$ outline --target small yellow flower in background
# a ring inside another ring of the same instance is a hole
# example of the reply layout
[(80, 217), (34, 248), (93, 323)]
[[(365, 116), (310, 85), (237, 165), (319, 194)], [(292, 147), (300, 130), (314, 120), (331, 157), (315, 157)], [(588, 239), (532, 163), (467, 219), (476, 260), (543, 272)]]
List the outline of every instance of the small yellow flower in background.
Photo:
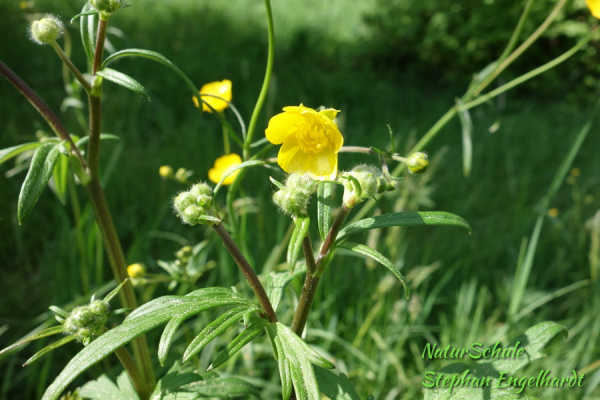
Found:
[[(227, 80), (213, 82), (203, 85), (199, 92), (202, 98), (203, 102), (202, 108), (204, 112), (213, 112), (204, 102), (208, 103), (212, 107), (217, 111), (220, 112), (229, 107), (228, 103), (220, 99), (211, 96), (217, 96), (229, 102), (232, 100), (232, 81), (225, 79)], [(199, 107), (198, 100), (193, 96), (193, 100), (196, 107)], [(202, 96), (203, 95), (212, 95), (210, 96)]]
[(139, 263), (135, 263), (130, 265), (127, 267), (127, 272), (130, 278), (137, 278), (143, 276), (145, 273), (145, 267), (143, 264)]
[(586, 3), (591, 12), (593, 16), (600, 19), (600, 0), (586, 0)]
[[(233, 153), (231, 154), (225, 155), (215, 160), (214, 167), (209, 170), (208, 176), (211, 181), (215, 183), (219, 183), (223, 177), (227, 175), (230, 171), (242, 163), (242, 158), (238, 155)], [(222, 185), (230, 185), (234, 180), (237, 175), (240, 171), (238, 170), (229, 175), (224, 181)]]
[(573, 168), (570, 170), (570, 174), (575, 177), (577, 177), (581, 175), (581, 170), (578, 168)]
[(301, 104), (298, 106), (283, 107), (283, 112), (270, 119), (266, 133), (266, 137), (272, 144), (282, 144), (277, 161), (281, 168), (288, 173), (306, 173), (317, 179), (335, 179), (338, 167), (338, 153), (343, 144), (343, 138), (334, 120), (339, 110), (331, 109), (326, 109), (318, 112)]
[(159, 175), (164, 179), (172, 178), (174, 175), (174, 171), (172, 167), (167, 165), (166, 165), (159, 167)]
[(559, 214), (559, 210), (556, 208), (552, 208), (548, 210), (548, 216), (552, 218), (556, 218)]

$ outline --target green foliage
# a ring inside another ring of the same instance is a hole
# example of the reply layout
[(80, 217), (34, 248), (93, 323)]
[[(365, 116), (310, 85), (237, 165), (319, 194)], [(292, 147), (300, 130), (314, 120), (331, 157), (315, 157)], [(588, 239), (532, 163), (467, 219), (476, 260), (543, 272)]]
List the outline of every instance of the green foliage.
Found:
[(310, 223), (310, 218), (306, 217), (297, 217), (294, 222), (295, 225), (288, 246), (287, 257), (287, 261), (289, 268), (293, 271), (295, 270), (295, 266), (301, 250), (302, 248), (302, 243), (308, 232)]

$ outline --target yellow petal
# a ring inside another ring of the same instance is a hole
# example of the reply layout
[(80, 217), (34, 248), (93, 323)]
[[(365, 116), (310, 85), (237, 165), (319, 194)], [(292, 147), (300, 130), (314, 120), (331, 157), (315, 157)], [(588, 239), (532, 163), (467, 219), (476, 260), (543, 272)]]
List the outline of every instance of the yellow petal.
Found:
[(208, 175), (209, 179), (214, 183), (218, 183), (226, 176), (228, 177), (223, 181), (223, 185), (230, 185), (234, 181), (236, 177), (239, 172), (239, 170), (232, 173), (228, 176), (227, 175), (231, 170), (235, 168), (242, 163), (241, 157), (238, 155), (233, 153), (231, 154), (222, 156), (215, 160), (214, 167), (209, 170)]
[(272, 117), (265, 132), (268, 141), (274, 144), (280, 144), (284, 142), (285, 138), (299, 126), (305, 122), (305, 117), (295, 113), (284, 112)]
[(233, 165), (234, 166), (241, 164), (242, 161), (240, 156), (238, 154), (232, 153), (231, 154), (225, 155), (220, 157), (215, 160), (214, 167), (217, 169), (225, 170), (226, 169)]
[[(203, 103), (203, 111), (212, 112), (211, 108), (206, 103), (207, 103), (218, 112), (225, 110), (229, 106), (227, 102), (231, 102), (232, 98), (232, 85), (231, 81), (226, 79), (227, 80), (213, 82), (203, 85), (199, 92), (202, 97)], [(194, 100), (195, 105), (198, 107), (198, 101)], [(218, 98), (212, 96), (214, 96), (220, 97)]]
[(333, 121), (336, 117), (339, 112), (341, 112), (342, 111), (338, 110), (330, 108), (331, 109), (325, 109), (319, 112), (319, 114), (324, 116), (328, 118)]
[(310, 158), (304, 158), (304, 163), (305, 161), (304, 170), (317, 179), (324, 180), (328, 179), (331, 180), (335, 179), (337, 172), (337, 166), (338, 158), (336, 152), (322, 152), (314, 155)]
[(591, 12), (593, 16), (600, 19), (600, 0), (586, 0), (586, 3)]
[(302, 158), (304, 154), (300, 149), (296, 141), (295, 137), (291, 136), (283, 144), (278, 154), (278, 163), (283, 170), (288, 173), (302, 172)]

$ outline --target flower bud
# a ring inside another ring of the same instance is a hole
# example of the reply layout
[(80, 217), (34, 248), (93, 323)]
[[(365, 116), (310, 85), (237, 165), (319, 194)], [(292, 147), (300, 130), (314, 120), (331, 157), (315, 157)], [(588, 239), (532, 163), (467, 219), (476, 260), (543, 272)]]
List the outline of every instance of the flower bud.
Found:
[(188, 207), (196, 204), (196, 197), (190, 192), (182, 192), (175, 197), (174, 202), (174, 207), (177, 212), (181, 213)]
[(429, 163), (427, 154), (423, 152), (417, 152), (408, 157), (406, 164), (411, 174), (420, 174), (425, 172), (427, 168)]
[(62, 33), (64, 28), (62, 23), (57, 17), (50, 15), (46, 15), (45, 17), (39, 20), (33, 21), (30, 28), (30, 35), (33, 40), (37, 43), (42, 45), (45, 44), (49, 44), (56, 40)]
[(122, 7), (122, 0), (89, 0), (89, 3), (97, 10), (103, 13), (108, 14), (113, 13)]
[(178, 250), (175, 254), (175, 255), (179, 261), (183, 264), (187, 264), (192, 254), (192, 247), (190, 246), (185, 246)]
[(172, 167), (167, 165), (166, 165), (159, 167), (159, 175), (164, 179), (174, 178), (174, 171)]
[(79, 341), (84, 342), (89, 342), (94, 334), (100, 333), (108, 318), (109, 308), (108, 304), (101, 300), (96, 300), (89, 304), (75, 308), (66, 319), (64, 325), (65, 332), (75, 337)]
[(127, 269), (128, 276), (132, 278), (138, 278), (144, 275), (146, 270), (144, 265), (140, 263), (135, 263), (128, 266)]
[(206, 213), (203, 208), (196, 205), (190, 205), (181, 213), (181, 217), (184, 222), (191, 225), (194, 225), (198, 223), (200, 218)]
[(306, 210), (311, 196), (316, 189), (316, 185), (312, 185), (314, 180), (309, 176), (304, 174), (290, 174), (286, 182), (286, 186), (278, 191), (273, 196), (273, 201), (286, 215), (295, 216), (306, 214)]
[(343, 182), (344, 188), (343, 203), (349, 208), (353, 207), (364, 200), (374, 196), (379, 192), (380, 185), (379, 181), (381, 174), (376, 167), (367, 165), (359, 165), (347, 173), (347, 179)]

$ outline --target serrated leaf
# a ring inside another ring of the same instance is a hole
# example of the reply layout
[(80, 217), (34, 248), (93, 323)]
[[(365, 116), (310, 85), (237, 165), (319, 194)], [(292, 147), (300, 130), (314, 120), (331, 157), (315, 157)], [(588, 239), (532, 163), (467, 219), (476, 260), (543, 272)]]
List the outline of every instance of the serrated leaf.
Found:
[(28, 173), (23, 183), (19, 197), (17, 213), (20, 225), (26, 220), (47, 185), (60, 154), (59, 145), (50, 143), (44, 143), (35, 150)]
[(267, 331), (276, 348), (277, 358), (282, 384), (283, 400), (289, 399), (291, 393), (290, 380), (296, 394), (297, 399), (316, 400), (320, 400), (319, 388), (312, 363), (327, 368), (334, 368), (333, 364), (312, 349), (297, 335), (289, 328), (279, 322), (267, 324)]
[(98, 400), (139, 400), (139, 397), (126, 372), (124, 370), (117, 379), (117, 385), (105, 375), (101, 375), (97, 380), (90, 381), (78, 390), (78, 395), (83, 398)]
[(267, 282), (266, 292), (274, 310), (276, 311), (283, 295), (286, 286), (295, 278), (301, 275), (306, 272), (305, 264), (304, 267), (296, 269), (293, 273), (289, 272), (278, 272), (280, 273), (270, 272)]
[(264, 161), (254, 160), (250, 160), (241, 163), (234, 168), (228, 169), (216, 186), (213, 192), (214, 193), (213, 197), (215, 197), (218, 191), (221, 187), (226, 179), (233, 173), (239, 170), (251, 167), (260, 165), (264, 165), (265, 163)]
[(405, 290), (407, 299), (410, 297), (410, 293), (409, 289), (406, 284), (403, 276), (400, 272), (389, 259), (377, 251), (365, 245), (349, 242), (343, 242), (335, 246), (335, 248), (340, 248), (352, 251), (372, 259), (384, 266), (389, 270), (396, 276), (403, 286)]
[(1, 164), (22, 153), (26, 151), (35, 149), (43, 144), (40, 142), (30, 142), (11, 147), (0, 150), (0, 164)]
[(36, 361), (43, 356), (49, 352), (58, 348), (65, 344), (75, 340), (75, 337), (71, 336), (66, 336), (47, 346), (37, 352), (22, 365), (26, 366)]
[(194, 393), (198, 394), (202, 397), (208, 397), (227, 398), (244, 396), (244, 398), (249, 398), (246, 396), (251, 396), (259, 398), (259, 392), (256, 387), (240, 378), (234, 377), (218, 377), (215, 378), (198, 381), (188, 386), (187, 389)]
[(105, 68), (100, 71), (97, 71), (96, 74), (107, 80), (122, 86), (134, 92), (144, 96), (149, 97), (144, 88), (140, 83), (131, 77), (119, 71), (109, 68)]
[(314, 370), (320, 391), (331, 400), (361, 400), (348, 379), (345, 374), (337, 374), (321, 367), (315, 365)]
[[(179, 388), (202, 379), (200, 375), (190, 372), (183, 372), (179, 371), (180, 365), (177, 361), (170, 369), (168, 373), (159, 380), (149, 400), (164, 400), (169, 398), (169, 394), (182, 394), (185, 392), (178, 391)], [(181, 399), (178, 395), (173, 397), (177, 399)]]
[(69, 157), (64, 155), (58, 159), (53, 171), (52, 178), (54, 184), (53, 186), (53, 190), (61, 203), (64, 205), (66, 204), (69, 166)]
[(332, 196), (333, 184), (329, 183), (319, 183), (317, 191), (318, 225), (320, 235), (322, 240), (324, 241), (329, 231), (331, 223), (331, 208)]
[(86, 15), (81, 17), (80, 26), (80, 34), (85, 54), (90, 65), (93, 63), (95, 43), (96, 39), (95, 35), (98, 18), (97, 12), (90, 15), (88, 13), (96, 11), (87, 1), (82, 10), (81, 14)]
[(407, 227), (416, 226), (454, 226), (464, 228), (471, 234), (471, 228), (467, 221), (457, 215), (445, 212), (399, 212), (395, 213), (385, 214), (360, 220), (349, 225), (342, 229), (337, 236), (336, 244), (348, 237), (357, 233), (367, 230), (375, 229), (394, 226), (403, 226)]
[(63, 325), (59, 325), (45, 329), (39, 332), (24, 338), (9, 346), (5, 348), (0, 351), (0, 356), (8, 352), (17, 347), (30, 342), (36, 340), (46, 337), (64, 332), (64, 328)]
[[(471, 387), (471, 385), (457, 386), (450, 392), (447, 387), (433, 387), (424, 389), (426, 400), (497, 400), (520, 399), (531, 399), (531, 397), (518, 396), (515, 390), (504, 387), (498, 387), (500, 372), (504, 373), (504, 379), (535, 360), (544, 357), (543, 348), (560, 334), (566, 335), (566, 328), (553, 322), (543, 322), (530, 328), (503, 349), (522, 349), (523, 353), (519, 356), (507, 358), (497, 358), (492, 361), (479, 361), (470, 366), (463, 363), (454, 363), (446, 366), (438, 372), (451, 379), (455, 376), (459, 379), (464, 374), (466, 378), (478, 378), (482, 382), (489, 377), (489, 386), (487, 383), (481, 387)], [(424, 378), (425, 383), (435, 386), (430, 381)]]
[(267, 324), (267, 321), (261, 318), (256, 318), (251, 322), (249, 326), (231, 341), (227, 346), (214, 360), (209, 368), (211, 370), (218, 367), (224, 363), (242, 348), (261, 334)]
[(289, 267), (291, 271), (294, 271), (296, 262), (298, 258), (300, 251), (302, 248), (302, 243), (308, 232), (309, 227), (310, 223), (310, 218), (306, 217), (298, 217), (294, 222), (295, 226), (293, 231), (288, 245), (287, 256), (287, 262)]
[(108, 331), (93, 341), (75, 356), (71, 360), (55, 380), (47, 389), (42, 400), (56, 400), (62, 392), (77, 376), (109, 355), (115, 350), (141, 335), (165, 323), (171, 319), (179, 316), (193, 309), (199, 313), (214, 308), (224, 306), (252, 305), (253, 303), (248, 299), (230, 289), (222, 288), (209, 288), (197, 290), (185, 296), (163, 296), (143, 305), (129, 315), (122, 324)]
[(196, 336), (185, 351), (183, 357), (183, 362), (185, 362), (200, 352), (206, 345), (219, 336), (227, 329), (250, 313), (260, 311), (260, 308), (254, 307), (243, 306), (241, 307), (237, 307), (230, 310), (208, 325)]

